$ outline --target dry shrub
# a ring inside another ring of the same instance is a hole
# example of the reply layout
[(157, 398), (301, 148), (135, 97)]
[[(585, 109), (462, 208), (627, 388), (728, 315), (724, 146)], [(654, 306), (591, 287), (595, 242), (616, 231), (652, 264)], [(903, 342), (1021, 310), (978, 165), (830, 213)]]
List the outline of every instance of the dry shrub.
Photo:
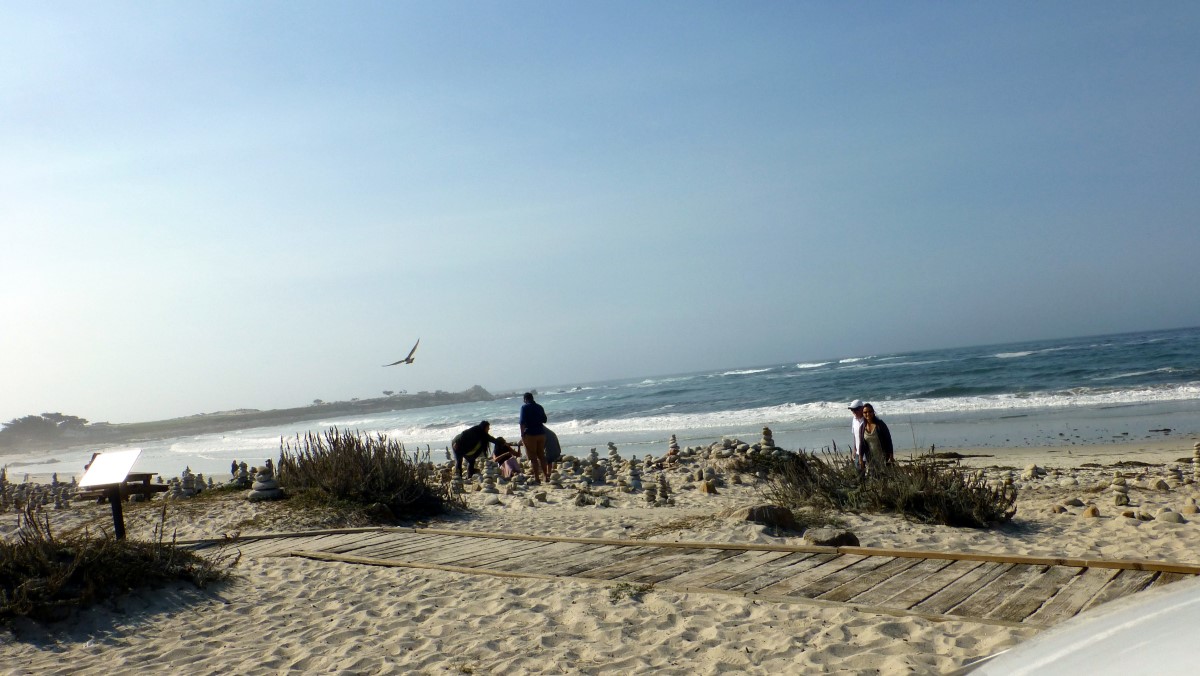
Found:
[(848, 455), (824, 453), (822, 457), (801, 451), (770, 479), (766, 492), (772, 501), (795, 510), (812, 509), (830, 509), (847, 512), (896, 513), (916, 522), (961, 527), (988, 528), (1011, 520), (1016, 511), (1017, 489), (1013, 486), (990, 487), (981, 473), (948, 466), (930, 455), (919, 456), (904, 464), (873, 467), (866, 476), (861, 475)]
[(333, 504), (351, 504), (373, 509), (383, 506), (396, 518), (432, 516), (456, 509), (465, 509), (465, 502), (453, 493), (429, 459), (428, 452), (410, 454), (401, 443), (390, 440), (383, 434), (368, 436), (334, 427), (322, 434), (310, 433), (303, 438), (297, 437), (295, 446), (281, 441), (281, 453), (278, 465), (278, 477), (281, 484), (306, 499)]
[[(33, 507), (26, 507), (15, 541), (0, 542), (0, 618), (24, 616), (37, 620), (55, 620), (65, 618), (73, 608), (82, 607), (138, 589), (152, 587), (176, 580), (188, 581), (201, 588), (230, 576), (229, 570), (237, 561), (237, 555), (220, 555), (210, 558), (176, 547), (174, 540), (165, 542), (161, 526), (156, 529), (153, 541), (119, 540), (106, 533), (95, 539), (85, 530), (57, 537), (52, 533), (48, 518), (40, 518)], [(165, 522), (165, 505), (161, 519)]]

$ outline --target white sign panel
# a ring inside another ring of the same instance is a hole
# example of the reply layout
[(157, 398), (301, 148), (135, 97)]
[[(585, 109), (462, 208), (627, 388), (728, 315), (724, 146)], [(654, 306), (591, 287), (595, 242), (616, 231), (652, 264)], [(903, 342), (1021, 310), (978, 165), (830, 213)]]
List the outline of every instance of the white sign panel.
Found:
[(116, 484), (124, 481), (141, 453), (140, 448), (135, 450), (117, 451), (102, 453), (94, 458), (79, 484), (80, 488), (102, 485)]

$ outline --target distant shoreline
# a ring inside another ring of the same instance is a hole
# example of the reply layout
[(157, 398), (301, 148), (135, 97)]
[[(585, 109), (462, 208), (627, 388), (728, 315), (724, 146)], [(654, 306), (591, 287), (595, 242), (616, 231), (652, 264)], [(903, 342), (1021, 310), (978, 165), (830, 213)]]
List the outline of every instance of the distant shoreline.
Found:
[(300, 407), (268, 410), (244, 409), (195, 415), (159, 421), (114, 424), (95, 423), (63, 435), (41, 438), (6, 439), (0, 432), (0, 452), (29, 453), (33, 452), (67, 450), (88, 446), (142, 442), (191, 435), (212, 434), (305, 421), (315, 418), (377, 413), (454, 404), (491, 401), (498, 397), (477, 385), (464, 391), (455, 393), (439, 391), (348, 401), (323, 403)]

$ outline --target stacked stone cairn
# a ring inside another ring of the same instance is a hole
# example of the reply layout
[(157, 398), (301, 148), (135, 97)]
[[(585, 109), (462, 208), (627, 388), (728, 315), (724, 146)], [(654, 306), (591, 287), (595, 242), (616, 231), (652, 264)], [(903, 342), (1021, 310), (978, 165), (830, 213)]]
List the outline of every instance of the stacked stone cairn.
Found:
[(1193, 480), (1200, 483), (1200, 442), (1194, 443), (1193, 462)]
[(639, 464), (635, 458), (628, 463), (626, 481), (630, 492), (642, 490), (641, 471), (640, 473)]
[(251, 501), (279, 500), (285, 497), (284, 492), (275, 478), (273, 468), (268, 459), (268, 464), (257, 468), (252, 488), (246, 498)]
[(1184, 477), (1182, 469), (1177, 466), (1173, 466), (1168, 471), (1169, 474), (1172, 481), (1172, 488), (1178, 488), (1184, 484)]
[(249, 471), (248, 464), (243, 461), (238, 466), (238, 471), (227, 485), (232, 488), (243, 489), (247, 489), (251, 488), (253, 483), (250, 476)]
[(1119, 473), (1114, 473), (1114, 477), (1110, 484), (1114, 499), (1114, 506), (1124, 506), (1129, 505), (1128, 489), (1125, 478)]
[(181, 497), (188, 498), (192, 497), (196, 494), (195, 479), (195, 475), (191, 472), (190, 467), (186, 467), (181, 475), (180, 480), (180, 491)]
[(598, 453), (596, 449), (592, 448), (589, 453), (587, 469), (586, 480), (592, 485), (605, 485), (606, 468), (600, 463)]
[(772, 432), (769, 428), (764, 426), (762, 429), (762, 436), (759, 445), (759, 450), (774, 450), (775, 448)]
[(656, 504), (667, 504), (671, 499), (671, 489), (665, 473), (660, 473), (657, 478), (657, 491)]
[(483, 484), (481, 491), (487, 494), (498, 494), (498, 490), (496, 487), (497, 476), (495, 467), (493, 463), (486, 463), (486, 467), (484, 471)]

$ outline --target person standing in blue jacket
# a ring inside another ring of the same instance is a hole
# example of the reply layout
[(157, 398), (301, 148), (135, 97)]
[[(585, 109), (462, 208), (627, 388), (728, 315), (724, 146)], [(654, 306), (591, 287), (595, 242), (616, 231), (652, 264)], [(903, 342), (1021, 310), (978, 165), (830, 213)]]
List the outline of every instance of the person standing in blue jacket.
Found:
[(524, 402), (520, 409), (519, 421), (521, 438), (532, 467), (532, 479), (550, 482), (550, 466), (545, 457), (546, 441), (546, 428), (547, 416), (543, 407), (534, 401), (533, 393), (526, 392), (523, 397)]

